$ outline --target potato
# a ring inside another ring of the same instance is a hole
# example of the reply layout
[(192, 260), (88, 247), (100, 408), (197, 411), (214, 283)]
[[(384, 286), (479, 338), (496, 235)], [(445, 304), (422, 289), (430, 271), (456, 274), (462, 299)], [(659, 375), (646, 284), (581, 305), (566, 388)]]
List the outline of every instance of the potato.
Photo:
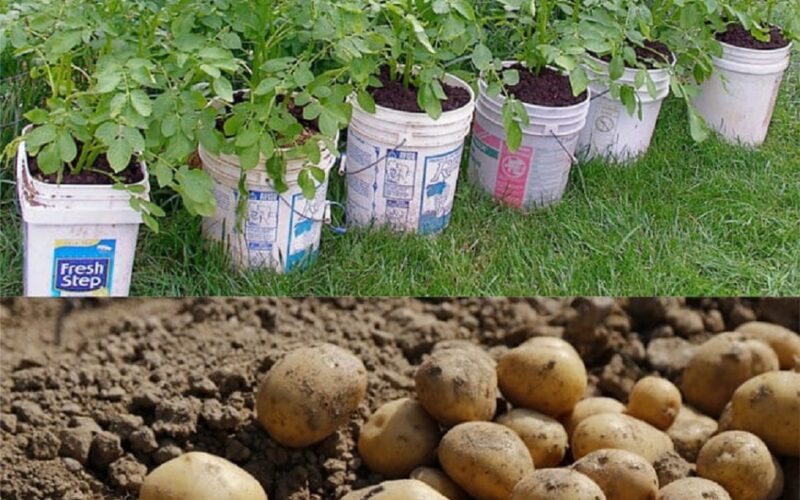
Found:
[(358, 452), (368, 468), (388, 478), (398, 478), (407, 476), (416, 467), (434, 462), (436, 455), (436, 451), (441, 435), (438, 425), (434, 419), (427, 414), (419, 402), (405, 397), (385, 404), (376, 411), (361, 428), (358, 444)]
[(588, 454), (573, 464), (572, 468), (593, 480), (601, 489), (607, 498), (618, 500), (654, 499), (658, 490), (658, 477), (656, 471), (648, 460), (637, 454), (628, 451), (616, 449), (601, 449)]
[(568, 342), (559, 337), (547, 336), (540, 336), (538, 337), (532, 337), (521, 344), (520, 346), (564, 349), (574, 353), (578, 354), (577, 350)]
[(468, 340), (458, 339), (440, 341), (434, 345), (432, 351), (433, 353), (445, 350), (456, 349), (462, 349), (484, 360), (494, 368), (496, 365), (496, 361), (483, 347)]
[(411, 478), (424, 482), (450, 500), (467, 500), (467, 495), (460, 487), (441, 470), (433, 467), (419, 467), (410, 473)]
[(726, 431), (715, 436), (708, 440), (699, 452), (697, 462), (697, 476), (719, 483), (730, 495), (733, 500), (761, 500), (778, 498), (783, 488), (783, 474), (775, 459), (771, 455), (766, 445), (756, 435), (743, 431)]
[(202, 452), (189, 452), (161, 464), (146, 476), (140, 490), (139, 500), (194, 500), (200, 498), (207, 500), (267, 500), (267, 496), (260, 483), (247, 472), (234, 464), (220, 457)]
[(800, 457), (800, 373), (788, 371), (762, 373), (744, 383), (735, 391), (731, 401), (730, 418), (730, 426), (734, 429), (748, 431), (758, 436), (775, 453), (787, 456)]
[(637, 381), (630, 392), (627, 407), (627, 413), (634, 417), (646, 422), (661, 430), (669, 428), (675, 420), (682, 405), (682, 400), (680, 392), (671, 382), (663, 378), (651, 376), (647, 376)]
[(658, 493), (657, 500), (731, 500), (730, 496), (725, 489), (715, 482), (706, 479), (694, 477), (689, 477), (677, 480), (663, 487)]
[(793, 370), (800, 362), (800, 335), (780, 325), (765, 322), (751, 321), (738, 326), (735, 331), (744, 333), (747, 337), (765, 342), (776, 352), (781, 370)]
[(416, 390), (420, 403), (433, 417), (445, 426), (451, 426), (468, 421), (492, 420), (496, 409), (497, 387), (497, 377), (494, 369), (479, 356), (464, 349), (448, 349), (432, 353), (420, 366), (415, 377)]
[(299, 348), (289, 353), (272, 367), (260, 384), (256, 398), (256, 417), (274, 440), (287, 447), (304, 447), (323, 440), (346, 422), (365, 396), (367, 385), (367, 372), (362, 362), (349, 351), (330, 344), (323, 344), (318, 346)]
[(625, 405), (615, 399), (606, 397), (589, 397), (578, 402), (570, 413), (563, 417), (561, 420), (570, 438), (579, 423), (590, 416), (603, 413), (623, 413), (625, 410)]
[(644, 422), (624, 414), (607, 413), (588, 417), (578, 425), (572, 437), (572, 451), (574, 459), (578, 459), (596, 450), (607, 448), (626, 450), (644, 457), (651, 463), (655, 462), (660, 456), (669, 451), (674, 451), (674, 445), (668, 436), (663, 432)]
[(510, 428), (520, 436), (530, 453), (536, 468), (555, 467), (561, 463), (568, 447), (568, 435), (559, 421), (535, 411), (519, 408), (510, 411), (497, 418), (495, 422)]
[(511, 349), (499, 358), (497, 368), (498, 382), (502, 393), (514, 406), (532, 409), (556, 418), (571, 411), (584, 394), (587, 387), (587, 372), (581, 359), (576, 353), (565, 348), (544, 347), (529, 345)]
[(354, 491), (344, 496), (341, 500), (447, 500), (447, 498), (428, 485), (421, 481), (410, 479), (386, 481), (379, 484)]
[(514, 488), (510, 500), (605, 500), (606, 496), (597, 484), (585, 475), (570, 469), (563, 468), (561, 469), (546, 469), (536, 470), (525, 476)]
[(488, 422), (468, 422), (457, 425), (447, 432), (440, 443), (438, 454), (441, 465), (447, 474), (470, 495), (480, 500), (508, 499), (516, 483), (534, 469), (533, 461), (524, 443), (518, 435), (508, 428), (499, 424)]
[(738, 386), (750, 378), (765, 372), (777, 371), (779, 367), (777, 355), (768, 345), (760, 341), (749, 339), (743, 332), (726, 332), (713, 337), (698, 348), (683, 372), (681, 388), (686, 401), (708, 415), (718, 417)]
[(668, 435), (672, 440), (678, 454), (686, 460), (693, 463), (696, 461), (697, 454), (705, 442), (713, 435), (717, 432), (718, 426), (715, 420), (696, 412), (689, 407), (683, 406), (680, 410), (675, 421), (666, 431)]

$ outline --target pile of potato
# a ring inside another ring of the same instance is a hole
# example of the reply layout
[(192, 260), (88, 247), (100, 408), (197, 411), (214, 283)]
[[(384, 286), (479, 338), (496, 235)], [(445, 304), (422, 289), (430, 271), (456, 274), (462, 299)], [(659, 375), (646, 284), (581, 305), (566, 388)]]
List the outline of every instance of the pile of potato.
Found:
[[(647, 499), (680, 500), (705, 499), (762, 500), (779, 498), (784, 488), (783, 472), (775, 456), (800, 457), (800, 335), (776, 325), (751, 321), (734, 331), (716, 335), (700, 347), (685, 369), (679, 388), (664, 378), (650, 375), (639, 380), (631, 390), (627, 404), (605, 397), (587, 397), (587, 371), (577, 351), (568, 343), (556, 337), (535, 337), (493, 359), (483, 348), (463, 341), (438, 344), (415, 372), (415, 395), (385, 403), (361, 427), (357, 448), (365, 465), (388, 481), (346, 495), (343, 500), (536, 499)], [(350, 418), (366, 393), (367, 373), (362, 362), (346, 350), (330, 345), (298, 349), (274, 365), (261, 383), (256, 398), (257, 418), (273, 439), (288, 447), (304, 447), (325, 439)], [(246, 472), (220, 458), (200, 453), (189, 453), (157, 467), (146, 479), (139, 498), (150, 500), (203, 498), (266, 499), (263, 489)], [(653, 464), (667, 453), (674, 452), (695, 463), (697, 477), (683, 478), (661, 486)]]

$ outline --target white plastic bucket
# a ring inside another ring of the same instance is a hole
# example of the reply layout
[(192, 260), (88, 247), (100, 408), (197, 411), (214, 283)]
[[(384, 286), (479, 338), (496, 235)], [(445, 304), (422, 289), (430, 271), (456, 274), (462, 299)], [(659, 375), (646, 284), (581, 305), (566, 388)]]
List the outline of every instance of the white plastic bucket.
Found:
[(713, 57), (714, 72), (711, 77), (701, 85), (700, 92), (693, 100), (694, 106), (712, 130), (716, 131), (727, 141), (755, 147), (762, 144), (766, 136), (784, 72), (789, 64), (791, 44), (778, 49), (760, 50), (737, 47), (726, 43), (721, 43), (723, 49), (722, 58)]
[(436, 121), (424, 113), (405, 112), (377, 106), (375, 114), (369, 114), (354, 101), (352, 119), (348, 130), (347, 153), (342, 169), (347, 175), (347, 223), (356, 226), (385, 225), (394, 230), (424, 234), (434, 234), (443, 231), (449, 223), (459, 171), (465, 137), (469, 132), (475, 102), (473, 90), (464, 81), (447, 74), (443, 83), (467, 89), (471, 101), (463, 107), (443, 113)]
[[(590, 88), (594, 96), (591, 102), (586, 124), (579, 137), (577, 150), (580, 156), (587, 159), (601, 157), (609, 161), (621, 163), (630, 162), (646, 152), (649, 147), (663, 100), (667, 97), (670, 91), (670, 73), (668, 69), (652, 69), (647, 71), (653, 81), (656, 91), (655, 96), (651, 96), (645, 85), (635, 90), (637, 101), (641, 106), (641, 120), (638, 108), (633, 115), (629, 114), (624, 104), (618, 99), (613, 98), (606, 83), (608, 76), (608, 63), (599, 59), (592, 58), (602, 69), (602, 73), (597, 73), (585, 65), (590, 81)], [(635, 76), (639, 70), (626, 67), (618, 82), (635, 87)]]
[[(41, 182), (30, 175), (25, 142), (19, 145), (16, 164), (17, 176), (17, 192), (21, 210), (24, 254), (23, 263), (23, 283), (25, 296), (128, 296), (141, 215), (130, 206), (130, 194), (123, 190), (114, 189), (111, 185), (60, 185)], [(145, 165), (141, 163), (145, 178), (137, 184), (144, 187), (143, 197), (148, 198), (149, 182)]]
[(586, 100), (574, 105), (561, 107), (550, 107), (523, 103), (529, 117), (529, 126), (522, 125), (523, 138), (519, 148), (512, 153), (507, 147), (502, 117), (503, 97), (494, 98), (487, 95), (485, 82), (482, 78), (479, 82), (480, 93), (477, 101), (469, 164), (469, 178), (497, 199), (509, 205), (520, 208), (549, 205), (560, 200), (566, 188), (579, 134), (585, 123), (590, 101), (588, 90)]
[(306, 162), (306, 158), (288, 160), (286, 182), (289, 189), (281, 194), (275, 190), (262, 162), (246, 174), (246, 187), (248, 191), (247, 209), (244, 219), (238, 227), (236, 210), (239, 198), (240, 163), (236, 156), (223, 154), (215, 156), (201, 147), (198, 151), (204, 167), (213, 180), (216, 211), (213, 216), (203, 218), (202, 230), (206, 238), (223, 243), (236, 266), (242, 268), (270, 268), (278, 272), (287, 272), (294, 268), (311, 262), (318, 253), (323, 223), (328, 220), (329, 211), (327, 198), (328, 174), (336, 159), (326, 148), (321, 147), (321, 160), (317, 166), (325, 171), (325, 181), (318, 185), (314, 199), (308, 201), (297, 183), (297, 177)]

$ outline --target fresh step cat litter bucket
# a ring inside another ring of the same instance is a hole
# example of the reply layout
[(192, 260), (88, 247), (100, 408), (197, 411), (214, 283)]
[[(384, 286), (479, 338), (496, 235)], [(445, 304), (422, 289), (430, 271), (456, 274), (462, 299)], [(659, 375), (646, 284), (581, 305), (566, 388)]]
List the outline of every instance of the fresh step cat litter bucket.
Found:
[(518, 208), (528, 208), (553, 204), (561, 199), (566, 187), (579, 134), (585, 123), (590, 101), (588, 90), (586, 100), (573, 106), (551, 107), (523, 103), (529, 117), (529, 126), (522, 125), (523, 138), (519, 148), (512, 153), (507, 147), (502, 117), (503, 97), (492, 98), (486, 94), (487, 84), (481, 79), (479, 83), (480, 92), (477, 102), (470, 156), (469, 175), (472, 182), (480, 186), (498, 200)]
[(727, 141), (756, 147), (762, 144), (766, 136), (784, 72), (789, 64), (791, 44), (777, 49), (763, 50), (743, 48), (721, 42), (723, 50), (721, 58), (713, 57), (714, 72), (711, 77), (701, 85), (700, 92), (693, 101), (694, 106), (712, 130), (716, 131)]
[[(128, 296), (141, 215), (129, 205), (130, 194), (123, 190), (114, 189), (111, 185), (61, 185), (46, 183), (35, 179), (29, 172), (25, 142), (19, 145), (16, 165), (18, 198), (21, 210), (24, 255), (23, 262), (23, 283), (25, 296)], [(137, 184), (144, 187), (144, 197), (148, 197), (149, 185), (145, 165), (141, 164), (145, 178)]]
[(459, 171), (465, 137), (469, 132), (474, 106), (474, 92), (465, 82), (451, 75), (446, 75), (444, 83), (466, 89), (471, 97), (469, 103), (457, 109), (445, 112), (436, 121), (424, 113), (405, 112), (377, 106), (375, 114), (368, 113), (354, 102), (352, 119), (348, 130), (347, 153), (343, 163), (343, 173), (347, 174), (347, 223), (355, 226), (386, 225), (394, 230), (424, 234), (432, 234), (442, 232), (449, 223)]
[(202, 230), (206, 238), (223, 243), (236, 266), (246, 268), (270, 268), (278, 272), (287, 272), (296, 267), (308, 263), (316, 257), (320, 243), (322, 226), (329, 218), (329, 203), (326, 198), (329, 172), (336, 159), (326, 148), (322, 148), (321, 160), (318, 166), (326, 172), (325, 182), (317, 185), (315, 199), (309, 200), (303, 195), (296, 178), (306, 162), (304, 158), (288, 160), (286, 179), (288, 190), (282, 193), (276, 192), (267, 174), (263, 163), (246, 174), (246, 186), (248, 193), (247, 208), (243, 219), (238, 227), (236, 210), (240, 194), (238, 188), (241, 170), (237, 156), (222, 154), (218, 156), (210, 153), (201, 147), (198, 152), (204, 168), (212, 178), (217, 208), (213, 216), (203, 218)]
[[(655, 69), (647, 70), (655, 86), (655, 95), (651, 95), (644, 84), (635, 91), (637, 101), (641, 106), (641, 119), (638, 108), (631, 116), (621, 101), (611, 96), (608, 86), (601, 81), (608, 76), (608, 63), (598, 59), (593, 59), (602, 69), (602, 73), (596, 73), (587, 66), (586, 70), (590, 80), (590, 87), (593, 97), (589, 109), (586, 125), (580, 133), (577, 150), (579, 155), (588, 159), (600, 157), (613, 162), (624, 163), (632, 161), (646, 152), (649, 147), (663, 100), (667, 97), (670, 91), (670, 74), (668, 69)], [(626, 68), (618, 82), (633, 87), (638, 70)]]

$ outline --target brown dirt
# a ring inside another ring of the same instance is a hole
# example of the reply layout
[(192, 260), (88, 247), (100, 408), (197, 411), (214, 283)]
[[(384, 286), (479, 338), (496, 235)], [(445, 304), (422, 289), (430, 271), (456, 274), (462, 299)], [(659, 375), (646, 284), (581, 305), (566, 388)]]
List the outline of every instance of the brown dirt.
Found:
[[(388, 68), (383, 68), (379, 77), (383, 87), (370, 88), (370, 93), (378, 105), (393, 109), (407, 112), (418, 113), (425, 112), (418, 106), (418, 89), (411, 85), (407, 88), (403, 87), (402, 79), (391, 80)], [(471, 98), (468, 91), (460, 87), (442, 84), (447, 99), (441, 102), (443, 112), (454, 110), (462, 107), (468, 104)]]
[[(289, 299), (251, 298), (243, 299), (140, 299), (71, 301), (73, 308), (63, 319), (61, 344), (55, 344), (55, 330), (64, 302), (9, 298), (0, 302), (1, 345), (0, 382), (0, 458), (3, 464), (0, 497), (7, 499), (50, 498), (135, 498), (145, 472), (185, 451), (200, 450), (223, 456), (246, 469), (263, 484), (271, 499), (334, 499), (353, 489), (381, 481), (363, 466), (355, 450), (356, 434), (368, 415), (384, 402), (413, 393), (413, 374), (421, 361), (441, 340), (464, 339), (483, 346), (495, 356), (531, 337), (549, 335), (566, 338), (580, 351), (590, 372), (590, 392), (624, 399), (636, 379), (657, 371), (675, 380), (685, 360), (685, 353), (710, 336), (752, 319), (776, 318), (797, 328), (800, 305), (796, 299), (766, 303), (749, 299), (488, 299), (432, 300)], [(276, 361), (294, 347), (326, 341), (348, 348), (363, 360), (369, 372), (369, 393), (347, 425), (321, 443), (304, 450), (290, 450), (277, 445), (255, 421), (253, 395), (259, 381)], [(664, 477), (676, 478), (689, 470), (678, 461), (664, 464)], [(680, 349), (657, 345), (664, 340), (682, 344)]]
[(519, 81), (517, 85), (506, 87), (507, 91), (518, 99), (529, 104), (557, 107), (571, 106), (583, 102), (586, 98), (586, 91), (577, 96), (573, 95), (571, 86), (568, 77), (550, 68), (543, 68), (537, 75), (518, 63), (511, 68), (519, 71)]
[[(142, 170), (139, 165), (138, 161), (134, 158), (126, 168), (120, 172), (115, 174), (105, 154), (101, 154), (96, 160), (92, 170), (84, 170), (76, 174), (66, 168), (60, 183), (71, 185), (110, 185), (115, 183), (114, 179), (110, 176), (114, 175), (122, 179), (125, 184), (134, 184), (143, 180), (144, 175)], [(46, 183), (55, 184), (59, 183), (58, 179), (56, 174), (44, 174), (39, 168), (37, 158), (29, 155), (28, 160), (29, 169), (32, 176), (38, 180)], [(80, 156), (82, 145), (78, 144), (78, 153)]]
[(762, 41), (755, 39), (741, 24), (733, 23), (728, 25), (726, 31), (717, 35), (717, 40), (739, 47), (763, 50), (768, 50), (780, 48), (787, 46), (789, 42), (783, 35), (780, 28), (774, 26), (770, 28), (770, 39), (767, 41)]

